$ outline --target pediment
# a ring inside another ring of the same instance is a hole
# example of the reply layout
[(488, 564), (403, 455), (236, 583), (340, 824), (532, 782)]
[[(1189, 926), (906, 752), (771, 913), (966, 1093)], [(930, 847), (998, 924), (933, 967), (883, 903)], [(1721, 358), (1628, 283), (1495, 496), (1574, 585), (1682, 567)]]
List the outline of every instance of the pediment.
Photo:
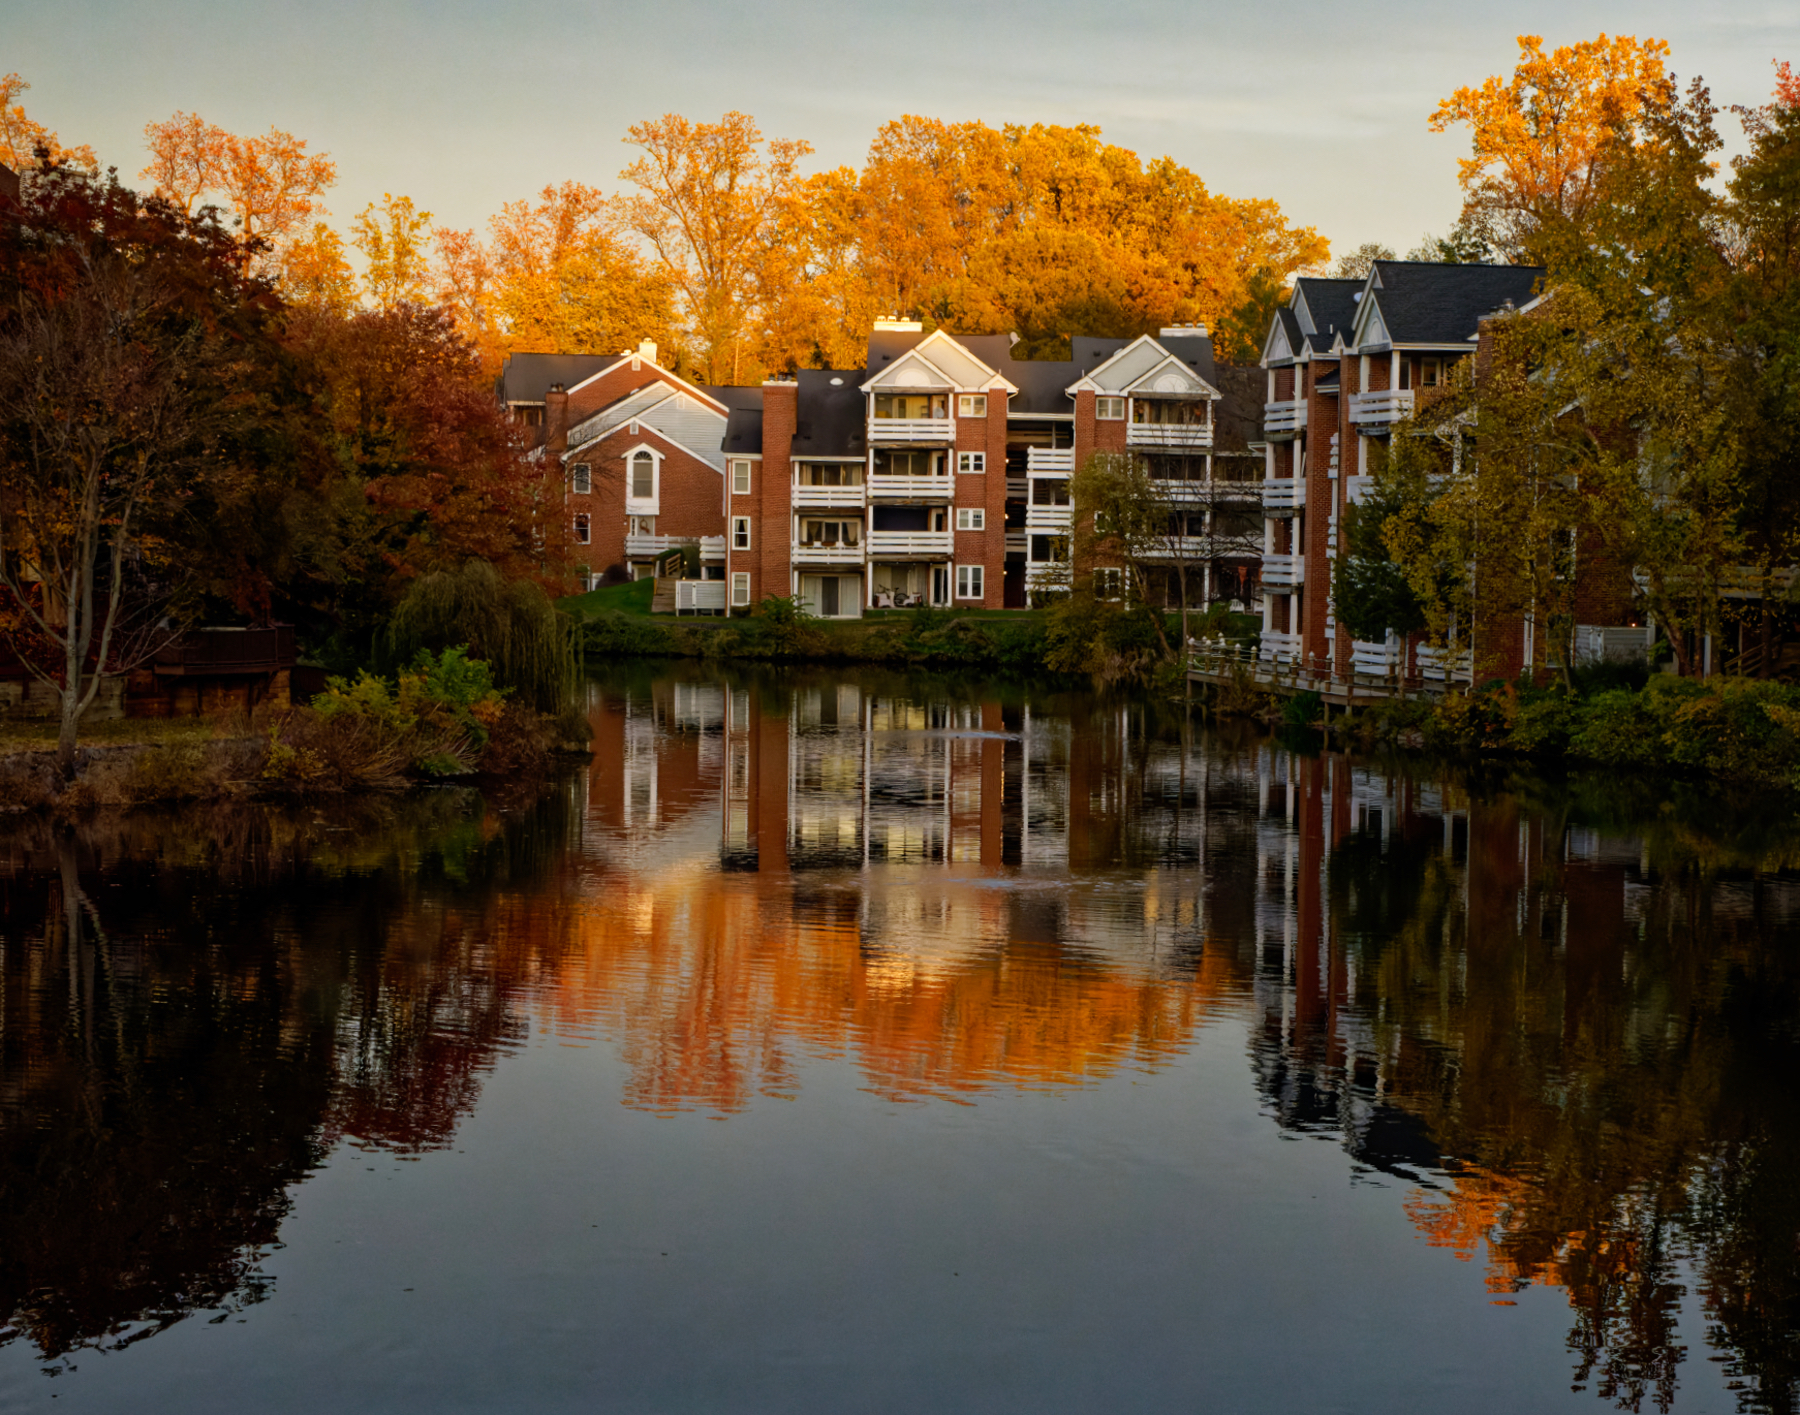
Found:
[(1183, 362), (1171, 354), (1166, 356), (1137, 378), (1125, 391), (1136, 396), (1144, 394), (1193, 397), (1216, 395), (1217, 391)]
[(1356, 348), (1386, 345), (1391, 341), (1377, 301), (1371, 290), (1360, 303), (1354, 342)]
[(1291, 308), (1302, 332), (1309, 334), (1316, 332), (1316, 326), (1303, 292), (1296, 281), (1295, 295)]
[(938, 330), (924, 338), (914, 351), (953, 380), (952, 386), (960, 390), (985, 389), (995, 381), (996, 371), (988, 366), (946, 332)]
[(922, 355), (919, 349), (914, 349), (901, 356), (863, 385), (864, 390), (901, 388), (954, 390), (959, 386), (953, 376)]
[(1263, 349), (1262, 360), (1265, 364), (1293, 359), (1294, 351), (1289, 341), (1281, 318), (1278, 313), (1272, 321), (1271, 328)]

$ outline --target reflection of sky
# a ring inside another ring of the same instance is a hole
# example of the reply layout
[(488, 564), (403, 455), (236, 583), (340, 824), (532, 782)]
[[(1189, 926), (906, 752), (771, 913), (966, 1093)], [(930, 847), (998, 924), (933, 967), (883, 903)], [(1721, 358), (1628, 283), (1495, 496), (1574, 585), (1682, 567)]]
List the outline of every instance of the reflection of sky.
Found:
[(1667, 0), (1527, 0), (1497, 8), (1397, 0), (1375, 11), (1308, 0), (1276, 9), (1137, 0), (1100, 7), (1059, 0), (973, 6), (905, 0), (878, 6), (572, 3), (544, 13), (451, 0), (425, 8), (399, 0), (317, 0), (313, 3), (66, 0), (8, 7), (6, 64), (34, 83), (29, 109), (69, 140), (85, 140), (129, 177), (142, 165), (141, 127), (181, 108), (244, 132), (289, 128), (338, 159), (341, 183), (331, 202), (338, 225), (385, 191), (406, 192), (448, 226), (479, 226), (504, 203), (570, 178), (610, 188), (633, 153), (621, 143), (628, 125), (670, 111), (709, 119), (732, 107), (754, 114), (770, 134), (813, 142), (812, 169), (860, 163), (879, 124), (910, 112), (956, 121), (1090, 123), (1147, 158), (1168, 153), (1228, 196), (1269, 197), (1346, 248), (1376, 238), (1405, 251), (1426, 229), (1442, 232), (1456, 215), (1455, 160), (1468, 152), (1466, 137), (1430, 134), (1425, 116), (1454, 88), (1512, 68), (1519, 33), (1541, 33), (1553, 45), (1619, 32), (1670, 39), (1679, 76), (1705, 75), (1719, 104), (1764, 102), (1772, 86), (1770, 58), (1800, 55), (1800, 14), (1791, 3), (1704, 7)]

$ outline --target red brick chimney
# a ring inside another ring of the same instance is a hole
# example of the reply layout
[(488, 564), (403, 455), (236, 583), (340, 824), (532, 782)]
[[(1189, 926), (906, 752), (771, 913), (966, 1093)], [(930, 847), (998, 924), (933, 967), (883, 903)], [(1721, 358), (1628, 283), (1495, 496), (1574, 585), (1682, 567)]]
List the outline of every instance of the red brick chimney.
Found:
[(552, 384), (545, 398), (545, 411), (542, 444), (549, 455), (558, 455), (566, 449), (568, 426), (567, 408), (568, 395), (561, 382)]
[(753, 532), (754, 560), (758, 571), (752, 583), (753, 603), (769, 595), (786, 596), (794, 592), (791, 574), (792, 515), (792, 441), (796, 431), (798, 384), (792, 381), (767, 380), (763, 386), (762, 460), (759, 468), (760, 493), (756, 500), (758, 512)]

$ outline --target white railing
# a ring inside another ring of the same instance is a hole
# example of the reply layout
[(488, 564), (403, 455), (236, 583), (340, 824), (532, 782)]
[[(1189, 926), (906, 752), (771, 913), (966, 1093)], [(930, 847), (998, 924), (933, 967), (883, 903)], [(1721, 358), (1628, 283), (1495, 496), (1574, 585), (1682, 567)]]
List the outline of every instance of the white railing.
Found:
[(1389, 425), (1410, 415), (1414, 405), (1414, 391), (1409, 389), (1403, 390), (1388, 389), (1351, 395), (1349, 402), (1349, 418), (1352, 425)]
[(1214, 484), (1203, 481), (1154, 479), (1151, 486), (1156, 497), (1164, 502), (1184, 504), (1206, 504), (1213, 499)]
[(1222, 478), (1208, 484), (1213, 501), (1238, 501), (1257, 502), (1261, 500), (1263, 482), (1259, 480)]
[(1023, 499), (1028, 495), (1029, 483), (1027, 477), (1019, 477), (1009, 476), (1006, 480), (1006, 496), (1011, 499)]
[(627, 558), (645, 558), (659, 555), (682, 544), (691, 543), (679, 538), (667, 535), (627, 534), (625, 538), (625, 554)]
[(1300, 587), (1304, 581), (1304, 556), (1295, 554), (1269, 554), (1262, 557), (1261, 584), (1265, 590), (1287, 591)]
[(1071, 473), (1075, 470), (1074, 448), (1054, 448), (1032, 447), (1027, 449), (1028, 474), (1042, 472)]
[(868, 549), (870, 559), (938, 557), (947, 557), (952, 554), (954, 538), (953, 532), (920, 532), (870, 531), (868, 538)]
[(1301, 654), (1301, 636), (1297, 634), (1265, 630), (1260, 633), (1259, 657), (1264, 663), (1291, 664), (1298, 662)]
[(1345, 479), (1345, 499), (1348, 504), (1359, 504), (1367, 499), (1374, 489), (1374, 477), (1370, 475), (1356, 475)]
[(1289, 516), (1306, 506), (1306, 481), (1304, 477), (1270, 478), (1261, 483), (1262, 502), (1265, 512), (1273, 516)]
[(700, 556), (702, 563), (723, 563), (726, 557), (726, 538), (722, 536), (700, 537)]
[(1416, 650), (1415, 657), (1420, 678), (1429, 681), (1459, 681), (1472, 682), (1472, 658), (1469, 651), (1451, 652), (1422, 645)]
[(859, 508), (865, 503), (865, 489), (862, 485), (848, 486), (825, 486), (794, 484), (792, 498), (795, 506)]
[(1010, 529), (1005, 532), (1005, 550), (1007, 555), (1023, 555), (1028, 553), (1028, 532), (1024, 530)]
[(863, 560), (863, 547), (859, 544), (842, 544), (833, 546), (796, 544), (791, 549), (791, 559), (794, 564), (860, 564)]
[(902, 498), (938, 498), (949, 500), (953, 491), (953, 479), (949, 476), (896, 476), (876, 475), (871, 478), (868, 489), (871, 498), (895, 497)]
[(1205, 536), (1184, 535), (1180, 536), (1160, 536), (1146, 540), (1142, 548), (1145, 558), (1184, 561), (1209, 559), (1215, 548)]
[(869, 442), (879, 444), (908, 443), (952, 443), (955, 437), (955, 424), (953, 419), (903, 419), (875, 417), (868, 421)]
[(1307, 399), (1292, 399), (1266, 402), (1264, 406), (1264, 418), (1263, 429), (1265, 439), (1270, 441), (1291, 440), (1304, 430), (1307, 424)]
[(1067, 590), (1071, 582), (1071, 567), (1066, 562), (1031, 562), (1026, 565), (1026, 586), (1028, 591)]
[(1070, 532), (1073, 522), (1073, 508), (1069, 506), (1048, 506), (1028, 505), (1026, 509), (1026, 532), (1040, 534), (1066, 534)]
[(1397, 669), (1399, 661), (1399, 646), (1394, 643), (1352, 640), (1351, 665), (1354, 673), (1378, 677), (1390, 677)]
[(693, 611), (724, 611), (727, 606), (727, 583), (723, 580), (681, 580), (676, 583), (676, 612)]
[(1146, 446), (1198, 450), (1209, 449), (1213, 444), (1213, 427), (1208, 424), (1147, 423), (1133, 422), (1128, 424), (1127, 446)]

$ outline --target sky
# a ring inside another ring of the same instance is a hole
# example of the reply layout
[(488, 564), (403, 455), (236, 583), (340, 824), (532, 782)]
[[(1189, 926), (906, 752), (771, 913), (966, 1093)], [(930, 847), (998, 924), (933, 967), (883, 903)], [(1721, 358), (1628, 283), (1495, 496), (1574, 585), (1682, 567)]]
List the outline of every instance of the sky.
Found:
[(632, 122), (673, 111), (701, 120), (734, 108), (755, 116), (766, 135), (809, 140), (816, 168), (860, 163), (879, 124), (907, 112), (955, 121), (1089, 123), (1146, 158), (1169, 154), (1226, 196), (1275, 198), (1291, 221), (1315, 226), (1340, 252), (1374, 239), (1405, 253), (1424, 233), (1448, 230), (1457, 216), (1456, 158), (1467, 154), (1466, 132), (1430, 133), (1426, 119), (1440, 97), (1514, 66), (1517, 34), (1541, 33), (1550, 46), (1617, 32), (1668, 39), (1678, 76), (1705, 75), (1720, 106), (1766, 100), (1775, 57), (1800, 58), (1800, 3), (1602, 3), (1538, 0), (1506, 6), (1396, 0), (1377, 6), (1056, 0), (706, 3), (575, 0), (532, 8), (494, 0), (61, 0), (31, 5), (15, 0), (0, 23), (0, 73), (16, 69), (31, 85), (26, 109), (68, 142), (88, 142), (129, 180), (144, 166), (143, 124), (186, 109), (241, 134), (282, 127), (337, 160), (340, 180), (326, 200), (338, 228), (383, 191), (409, 195), (443, 225), (479, 228), (502, 203), (570, 178), (612, 190), (635, 152), (622, 141)]

